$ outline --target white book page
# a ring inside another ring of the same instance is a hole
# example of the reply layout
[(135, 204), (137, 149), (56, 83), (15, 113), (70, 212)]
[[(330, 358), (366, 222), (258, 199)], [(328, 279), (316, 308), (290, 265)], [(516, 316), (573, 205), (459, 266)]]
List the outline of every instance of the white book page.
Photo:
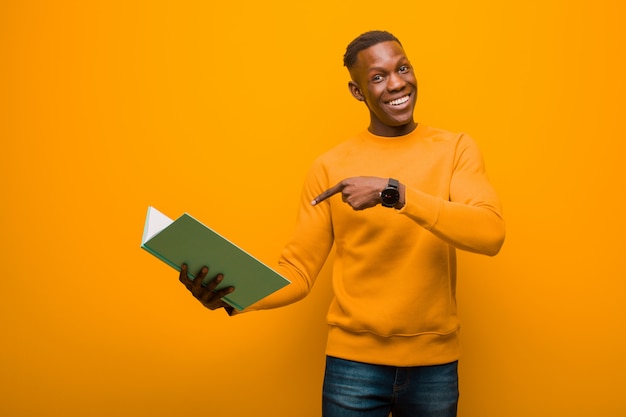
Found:
[(143, 244), (168, 226), (174, 222), (170, 218), (163, 214), (153, 207), (149, 207), (144, 228), (142, 243)]

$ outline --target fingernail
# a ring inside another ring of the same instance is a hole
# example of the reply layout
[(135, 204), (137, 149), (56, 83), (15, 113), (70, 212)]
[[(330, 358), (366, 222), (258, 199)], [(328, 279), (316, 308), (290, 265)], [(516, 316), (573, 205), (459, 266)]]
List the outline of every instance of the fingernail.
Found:
[(317, 201), (316, 200), (312, 200), (311, 203), (311, 205), (315, 206), (317, 203)]

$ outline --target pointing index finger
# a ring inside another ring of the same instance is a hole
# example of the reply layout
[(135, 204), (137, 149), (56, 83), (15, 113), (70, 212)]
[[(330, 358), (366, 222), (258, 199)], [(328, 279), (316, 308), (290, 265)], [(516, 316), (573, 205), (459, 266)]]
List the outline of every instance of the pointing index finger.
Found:
[(343, 183), (339, 181), (339, 183), (323, 192), (314, 199), (310, 204), (314, 206), (325, 200), (335, 194), (342, 191), (344, 187)]

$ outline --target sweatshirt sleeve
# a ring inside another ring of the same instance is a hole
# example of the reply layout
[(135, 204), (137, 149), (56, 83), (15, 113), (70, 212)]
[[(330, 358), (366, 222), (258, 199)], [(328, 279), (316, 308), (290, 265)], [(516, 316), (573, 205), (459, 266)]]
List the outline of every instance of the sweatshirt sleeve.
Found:
[(492, 256), (498, 253), (504, 241), (505, 229), (500, 200), (489, 182), (486, 173), (483, 158), (476, 144), (469, 136), (462, 134), (456, 143), (448, 199), (430, 195), (414, 188), (406, 187), (406, 205), (398, 212), (411, 218), (419, 224), (456, 248), (482, 254)]
[(249, 307), (244, 311), (249, 311), (281, 307), (295, 302), (305, 297), (310, 291), (331, 250), (333, 243), (333, 236), (330, 209), (328, 202), (314, 206), (310, 204), (314, 198), (327, 188), (327, 174), (318, 160), (306, 177), (301, 195), (295, 229), (292, 237), (285, 246), (280, 255), (276, 271), (292, 282), (287, 286)]

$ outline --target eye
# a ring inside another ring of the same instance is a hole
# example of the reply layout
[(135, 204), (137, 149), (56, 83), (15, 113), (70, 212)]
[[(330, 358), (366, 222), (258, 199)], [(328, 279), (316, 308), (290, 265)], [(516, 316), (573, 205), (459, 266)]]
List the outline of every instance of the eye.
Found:
[(402, 73), (406, 73), (410, 71), (410, 66), (406, 65), (403, 65), (399, 67), (399, 72)]
[(383, 78), (382, 75), (378, 74), (372, 77), (372, 81), (374, 82), (378, 82), (382, 81)]

